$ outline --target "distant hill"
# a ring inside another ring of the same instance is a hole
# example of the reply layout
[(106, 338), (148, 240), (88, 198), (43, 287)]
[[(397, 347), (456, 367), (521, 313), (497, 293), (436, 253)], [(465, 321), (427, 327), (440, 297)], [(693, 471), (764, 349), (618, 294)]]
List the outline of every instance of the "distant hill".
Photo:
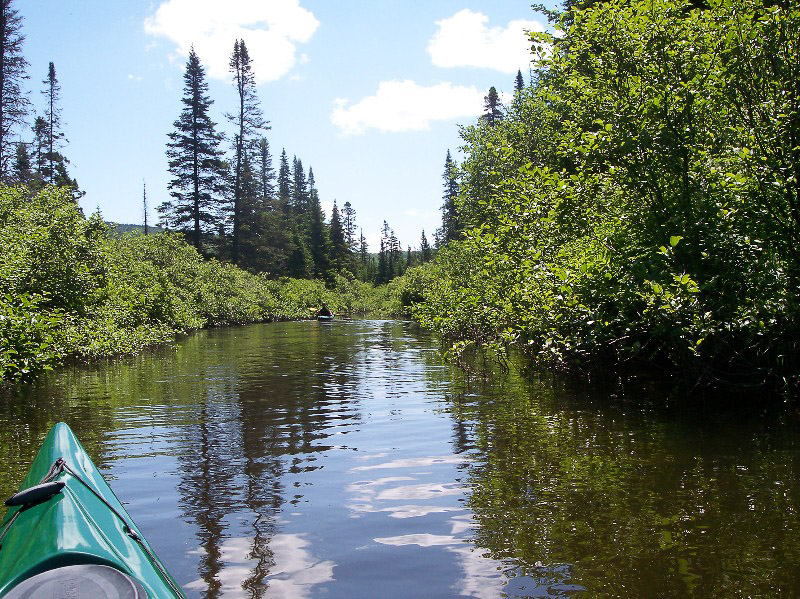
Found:
[[(142, 224), (125, 224), (106, 221), (106, 224), (113, 227), (114, 233), (121, 235), (121, 234), (133, 232), (139, 233), (143, 233), (144, 229)], [(148, 233), (157, 233), (165, 231), (162, 227), (155, 225), (148, 225)]]

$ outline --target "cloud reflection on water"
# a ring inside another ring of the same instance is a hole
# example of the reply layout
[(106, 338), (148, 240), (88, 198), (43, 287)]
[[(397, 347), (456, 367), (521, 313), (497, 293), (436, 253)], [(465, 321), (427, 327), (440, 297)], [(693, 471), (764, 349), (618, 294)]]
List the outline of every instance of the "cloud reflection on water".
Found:
[[(335, 562), (328, 560), (317, 560), (308, 549), (310, 542), (301, 534), (276, 534), (271, 540), (269, 545), (272, 552), (274, 563), (265, 581), (267, 585), (265, 597), (269, 599), (306, 599), (312, 596), (312, 586), (332, 581)], [(219, 597), (234, 599), (252, 597), (252, 590), (243, 589), (242, 583), (250, 576), (257, 561), (252, 558), (252, 538), (227, 538), (220, 547), (221, 559), (224, 565), (215, 578), (220, 584)], [(185, 585), (187, 589), (205, 590), (209, 586), (206, 580), (199, 578)], [(203, 552), (201, 548), (191, 553)]]

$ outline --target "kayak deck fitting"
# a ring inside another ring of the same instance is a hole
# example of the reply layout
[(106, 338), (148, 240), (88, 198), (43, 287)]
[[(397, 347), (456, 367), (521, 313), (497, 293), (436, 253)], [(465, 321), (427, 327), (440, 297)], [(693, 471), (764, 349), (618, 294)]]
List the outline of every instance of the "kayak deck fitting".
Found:
[(137, 599), (184, 598), (184, 594), (150, 547), (66, 423), (58, 423), (49, 432), (20, 487), (20, 491), (5, 502), (9, 509), (0, 527), (0, 597), (11, 599), (42, 597), (113, 597)]

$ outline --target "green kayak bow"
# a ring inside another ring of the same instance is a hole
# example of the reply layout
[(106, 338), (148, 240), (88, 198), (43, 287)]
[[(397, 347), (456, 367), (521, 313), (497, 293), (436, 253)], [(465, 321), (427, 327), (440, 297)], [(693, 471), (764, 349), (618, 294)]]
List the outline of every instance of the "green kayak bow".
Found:
[(40, 597), (120, 597), (162, 599), (186, 597), (136, 527), (75, 436), (65, 423), (58, 423), (51, 429), (18, 492), (6, 501), (9, 509), (0, 527), (0, 596), (16, 599)]

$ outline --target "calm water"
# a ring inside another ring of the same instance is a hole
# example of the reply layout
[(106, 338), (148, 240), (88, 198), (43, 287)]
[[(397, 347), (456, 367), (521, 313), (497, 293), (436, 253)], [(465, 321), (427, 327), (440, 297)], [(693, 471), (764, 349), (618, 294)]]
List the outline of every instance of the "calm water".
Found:
[(800, 454), (798, 413), (788, 408), (733, 408), (721, 414), (707, 407), (684, 408), (649, 382), (633, 383), (607, 391), (546, 380), (525, 383), (513, 375), (472, 382), (441, 362), (435, 343), (409, 323), (381, 321), (271, 324), (202, 332), (183, 341), (176, 348), (94, 367), (65, 369), (18, 396), (0, 399), (0, 490), (7, 495), (15, 490), (51, 423), (62, 419), (71, 425), (164, 562), (191, 597), (340, 598), (399, 597), (691, 596), (800, 595)]

